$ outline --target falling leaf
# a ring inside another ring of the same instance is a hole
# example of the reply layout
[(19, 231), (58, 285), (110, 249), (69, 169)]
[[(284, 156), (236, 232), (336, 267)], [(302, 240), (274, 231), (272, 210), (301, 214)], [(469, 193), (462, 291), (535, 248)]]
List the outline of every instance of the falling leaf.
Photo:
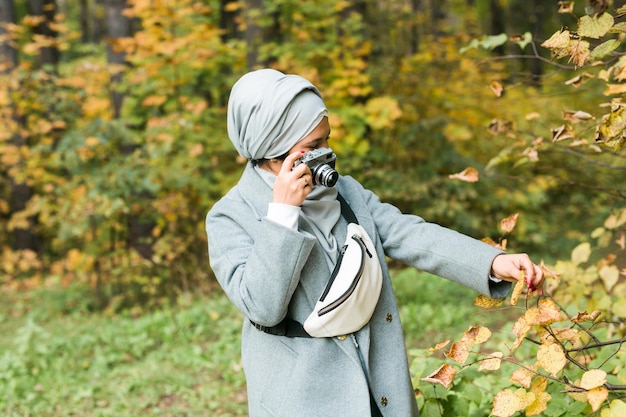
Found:
[(481, 294), (481, 295), (477, 296), (474, 301), (474, 305), (484, 308), (491, 308), (496, 307), (502, 305), (505, 299), (506, 298), (492, 298)]
[(479, 175), (478, 171), (474, 168), (470, 167), (468, 167), (460, 173), (448, 175), (450, 179), (458, 179), (462, 181), (471, 182), (477, 182), (479, 179)]
[(562, 349), (559, 345), (553, 343), (548, 345), (542, 344), (539, 348), (537, 353), (538, 363), (537, 361), (538, 366), (544, 369), (552, 375), (555, 376), (564, 368), (567, 363), (567, 359)]
[(420, 379), (421, 381), (443, 385), (447, 389), (450, 387), (456, 374), (456, 369), (452, 366), (448, 364), (444, 364), (437, 369), (437, 370), (426, 377)]
[(464, 364), (466, 361), (469, 355), (468, 345), (462, 341), (452, 343), (450, 350), (444, 355), (447, 357), (455, 361), (460, 364)]
[(508, 233), (512, 232), (516, 225), (517, 220), (519, 216), (519, 213), (515, 213), (505, 218), (500, 221), (500, 229), (506, 233)]
[(496, 97), (501, 97), (503, 93), (504, 89), (501, 83), (497, 81), (494, 81), (489, 84), (489, 87), (492, 92), (493, 92)]
[(503, 353), (501, 352), (493, 352), (484, 359), (481, 360), (481, 364), (478, 368), (478, 371), (491, 370), (496, 370), (500, 369), (501, 361), (502, 363)]

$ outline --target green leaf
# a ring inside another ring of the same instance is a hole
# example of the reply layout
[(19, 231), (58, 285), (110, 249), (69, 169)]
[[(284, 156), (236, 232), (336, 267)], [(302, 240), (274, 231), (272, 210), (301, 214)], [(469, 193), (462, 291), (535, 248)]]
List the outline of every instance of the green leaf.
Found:
[(490, 50), (502, 45), (507, 42), (508, 36), (504, 33), (492, 36), (484, 36), (481, 42), (481, 46), (486, 49)]
[(514, 42), (518, 45), (519, 45), (522, 50), (525, 49), (526, 46), (532, 42), (533, 37), (531, 33), (529, 32), (525, 32), (521, 40)]
[(615, 39), (611, 39), (606, 41), (594, 48), (590, 55), (594, 59), (600, 59), (610, 54), (614, 50), (618, 48), (621, 44), (620, 40)]
[(609, 33), (626, 33), (626, 22), (619, 22), (614, 25), (613, 25), (609, 31)]
[(614, 21), (613, 16), (608, 13), (605, 13), (600, 16), (591, 17), (586, 15), (579, 20), (578, 35), (591, 38), (597, 39), (603, 36), (613, 27)]

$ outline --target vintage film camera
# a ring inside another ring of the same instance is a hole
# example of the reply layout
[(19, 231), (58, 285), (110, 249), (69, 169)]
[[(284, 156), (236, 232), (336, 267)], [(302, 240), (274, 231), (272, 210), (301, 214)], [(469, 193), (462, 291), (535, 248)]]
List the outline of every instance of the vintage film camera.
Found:
[(339, 176), (338, 172), (334, 168), (335, 166), (336, 156), (330, 148), (319, 148), (305, 154), (300, 158), (295, 161), (293, 167), (295, 167), (302, 163), (304, 163), (310, 168), (312, 175), (314, 185), (319, 184), (328, 187), (333, 187), (338, 180)]

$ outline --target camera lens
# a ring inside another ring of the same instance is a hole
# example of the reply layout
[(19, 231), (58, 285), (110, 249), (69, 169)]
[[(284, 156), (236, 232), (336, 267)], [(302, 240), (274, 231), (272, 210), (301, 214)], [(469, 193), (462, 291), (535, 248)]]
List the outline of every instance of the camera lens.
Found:
[(337, 171), (333, 169), (330, 165), (326, 164), (319, 164), (313, 168), (312, 173), (313, 180), (313, 184), (320, 184), (327, 187), (333, 187), (336, 183), (338, 181), (339, 175)]

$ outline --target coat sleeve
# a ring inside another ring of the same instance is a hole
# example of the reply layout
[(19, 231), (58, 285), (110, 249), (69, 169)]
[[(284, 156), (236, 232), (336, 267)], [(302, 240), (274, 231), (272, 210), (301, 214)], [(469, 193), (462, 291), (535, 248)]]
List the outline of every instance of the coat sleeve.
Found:
[(502, 281), (498, 283), (490, 280), (491, 266), (493, 259), (502, 251), (481, 241), (436, 224), (427, 222), (419, 216), (401, 213), (399, 209), (390, 204), (384, 203), (373, 193), (355, 182), (363, 197), (374, 222), (386, 256), (427, 272), (449, 279), (489, 296), (496, 298), (504, 298), (510, 289), (510, 283)]
[(227, 196), (218, 202), (206, 216), (206, 226), (210, 263), (218, 281), (231, 301), (253, 322), (266, 326), (272, 326), (277, 324), (286, 316), (289, 303), (300, 279), (300, 273), (314, 245), (314, 238), (304, 233), (292, 230), (265, 218), (259, 219), (243, 201)]

